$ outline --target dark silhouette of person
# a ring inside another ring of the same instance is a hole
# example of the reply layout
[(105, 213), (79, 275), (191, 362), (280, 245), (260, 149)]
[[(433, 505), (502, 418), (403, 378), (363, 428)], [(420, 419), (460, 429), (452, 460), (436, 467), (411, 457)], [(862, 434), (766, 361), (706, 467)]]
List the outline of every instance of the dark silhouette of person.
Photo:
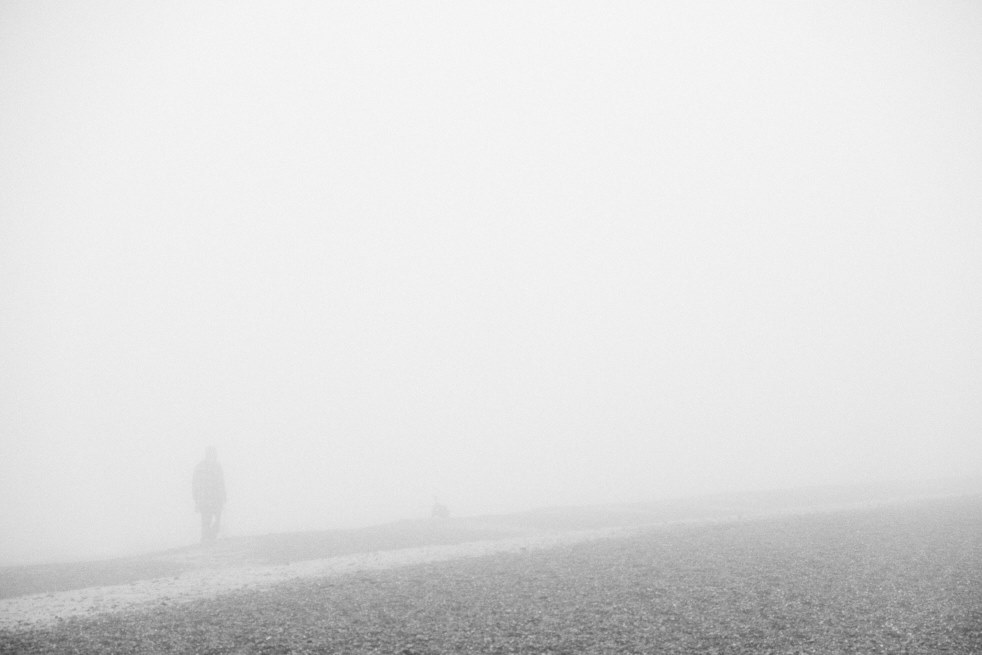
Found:
[(206, 449), (205, 458), (195, 466), (192, 481), (192, 495), (196, 506), (196, 510), (201, 516), (201, 524), (202, 542), (214, 541), (217, 537), (222, 510), (226, 499), (223, 471), (217, 459), (217, 455), (214, 446)]
[(448, 519), (450, 514), (447, 506), (440, 503), (434, 495), (434, 503), (432, 507), (431, 513), (431, 517), (435, 519)]

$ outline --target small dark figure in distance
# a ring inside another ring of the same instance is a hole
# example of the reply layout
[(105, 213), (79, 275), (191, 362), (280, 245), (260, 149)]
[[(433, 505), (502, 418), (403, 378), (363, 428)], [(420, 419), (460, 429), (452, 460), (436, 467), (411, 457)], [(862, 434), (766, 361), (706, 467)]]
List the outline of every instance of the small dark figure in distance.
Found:
[(216, 451), (212, 446), (206, 449), (205, 458), (195, 466), (192, 482), (192, 495), (196, 506), (196, 510), (201, 516), (201, 526), (202, 542), (214, 541), (217, 537), (219, 528), (222, 509), (225, 503), (226, 495), (222, 468), (218, 462)]
[(431, 513), (431, 517), (435, 519), (448, 519), (450, 514), (449, 510), (446, 505), (441, 504), (434, 496), (434, 502)]

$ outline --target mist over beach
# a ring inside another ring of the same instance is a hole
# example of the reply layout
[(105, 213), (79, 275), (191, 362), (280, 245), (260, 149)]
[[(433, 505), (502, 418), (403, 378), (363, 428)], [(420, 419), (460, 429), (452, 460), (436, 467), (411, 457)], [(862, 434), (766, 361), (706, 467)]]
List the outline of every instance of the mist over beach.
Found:
[(0, 564), (110, 556), (196, 543), (198, 526), (191, 494), (192, 469), (215, 446), (228, 490), (223, 536), (350, 527), (427, 516), (435, 497), (456, 516), (519, 511), (544, 506), (639, 502), (709, 493), (982, 476), (982, 40), (982, 7), (968, 3), (651, 4), (647, 3), (55, 3), (9, 1), (0, 12)]

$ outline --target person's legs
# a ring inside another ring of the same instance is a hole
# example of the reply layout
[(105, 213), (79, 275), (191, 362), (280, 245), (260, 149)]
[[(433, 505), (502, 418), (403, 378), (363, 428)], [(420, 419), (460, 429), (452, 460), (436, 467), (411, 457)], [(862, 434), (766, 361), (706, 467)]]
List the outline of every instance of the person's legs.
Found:
[(213, 520), (211, 526), (211, 539), (216, 540), (219, 532), (221, 515), (221, 509), (216, 509), (213, 513)]
[(201, 542), (207, 542), (210, 538), (211, 513), (209, 511), (202, 509), (200, 513), (201, 517)]

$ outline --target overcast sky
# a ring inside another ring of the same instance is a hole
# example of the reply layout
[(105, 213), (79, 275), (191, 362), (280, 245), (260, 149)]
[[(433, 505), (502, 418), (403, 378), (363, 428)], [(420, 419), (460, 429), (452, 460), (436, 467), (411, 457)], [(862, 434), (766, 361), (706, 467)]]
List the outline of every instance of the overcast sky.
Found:
[(208, 444), (216, 446), (228, 481), (227, 534), (360, 525), (426, 515), (435, 493), (457, 516), (558, 504), (636, 501), (703, 492), (978, 474), (982, 459), (982, 5), (970, 2), (659, 3), (647, 2), (7, 2), (0, 14), (0, 561), (103, 555), (196, 541), (198, 529), (190, 494), (190, 472)]

